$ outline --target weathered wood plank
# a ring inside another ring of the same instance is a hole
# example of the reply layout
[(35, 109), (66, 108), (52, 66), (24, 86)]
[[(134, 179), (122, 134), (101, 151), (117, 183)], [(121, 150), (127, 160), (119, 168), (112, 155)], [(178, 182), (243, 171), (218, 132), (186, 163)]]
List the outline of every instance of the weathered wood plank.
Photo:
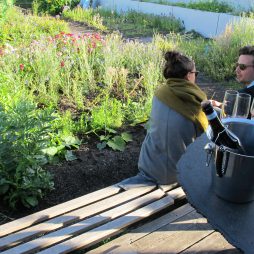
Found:
[(167, 192), (179, 186), (179, 183), (172, 183), (174, 184), (164, 185), (159, 185), (159, 188), (163, 190), (165, 192)]
[(11, 233), (27, 227), (54, 217), (65, 213), (80, 207), (90, 204), (94, 202), (113, 195), (118, 193), (121, 189), (116, 186), (112, 186), (105, 188), (83, 196), (66, 202), (44, 210), (13, 221), (0, 226), (0, 237), (4, 236)]
[(32, 226), (21, 231), (12, 234), (7, 236), (0, 239), (0, 250), (4, 248), (18, 244), (25, 240), (28, 240), (37, 235), (45, 233), (57, 229), (88, 217), (118, 205), (122, 203), (138, 197), (150, 191), (156, 187), (150, 186), (148, 187), (140, 188), (134, 191), (134, 189), (120, 193), (119, 194), (102, 200), (79, 209), (52, 219), (34, 226)]
[(139, 253), (179, 253), (201, 240), (207, 236), (214, 232), (210, 224), (207, 223), (207, 220), (195, 211), (194, 211), (166, 225), (146, 236), (132, 243), (132, 247)]
[(224, 252), (228, 254), (238, 254), (243, 253), (239, 251), (225, 240), (225, 238), (218, 232), (213, 232), (212, 234), (203, 239), (199, 242), (182, 252), (182, 254), (196, 253), (201, 254), (211, 254), (220, 253)]
[(177, 188), (172, 190), (167, 193), (176, 201), (183, 199), (187, 196), (186, 195), (182, 188), (180, 187)]
[(88, 247), (101, 241), (117, 234), (130, 225), (143, 219), (173, 204), (174, 202), (171, 197), (167, 196), (161, 199), (135, 211), (94, 229), (71, 239), (66, 241), (40, 252), (41, 253), (45, 254), (67, 253), (76, 249)]
[(121, 254), (126, 252), (121, 252), (123, 248), (124, 249), (128, 249), (135, 252), (136, 250), (130, 245), (134, 242), (148, 235), (166, 225), (180, 218), (193, 211), (195, 209), (188, 204), (186, 204), (154, 220), (139, 227), (124, 235), (111, 241), (110, 242), (90, 251), (86, 253), (89, 254), (109, 254), (114, 253), (114, 254), (118, 253)]
[(42, 237), (36, 239), (27, 243), (20, 245), (2, 253), (8, 254), (15, 253), (31, 253), (37, 251), (41, 249), (69, 238), (78, 234), (80, 234), (92, 228), (94, 228), (113, 219), (121, 216), (132, 211), (148, 204), (161, 198), (166, 195), (162, 190), (158, 189), (144, 196), (138, 198), (122, 205), (100, 214), (95, 216), (79, 222), (70, 226), (48, 234)]

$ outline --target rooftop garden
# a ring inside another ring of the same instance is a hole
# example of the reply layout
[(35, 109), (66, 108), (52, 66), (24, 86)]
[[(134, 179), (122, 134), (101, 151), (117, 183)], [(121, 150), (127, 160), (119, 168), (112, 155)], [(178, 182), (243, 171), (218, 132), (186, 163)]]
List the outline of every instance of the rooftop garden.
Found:
[[(128, 131), (128, 127), (146, 122), (149, 115), (154, 89), (163, 82), (162, 71), (164, 51), (176, 49), (194, 58), (199, 69), (212, 79), (223, 83), (227, 81), (234, 82), (234, 64), (237, 58), (238, 50), (241, 46), (254, 43), (254, 32), (252, 23), (244, 19), (238, 23), (230, 24), (222, 35), (212, 41), (184, 33), (182, 25), (175, 19), (168, 19), (166, 26), (163, 18), (131, 12), (123, 16), (100, 9), (92, 10), (83, 10), (79, 8), (65, 10), (62, 15), (62, 19), (45, 15), (47, 9), (42, 13), (36, 11), (26, 14), (10, 3), (1, 4), (0, 31), (0, 124), (1, 131), (0, 145), (0, 196), (13, 209), (19, 202), (28, 207), (37, 205), (39, 200), (53, 187), (53, 181), (45, 166), (65, 159), (69, 161), (76, 159), (73, 150), (78, 149), (81, 143), (87, 142), (89, 135), (98, 139), (98, 149), (108, 148), (119, 151), (123, 151), (127, 142), (133, 140)], [(98, 32), (82, 34), (72, 34), (65, 19), (83, 22), (96, 28)], [(123, 35), (128, 37), (131, 23), (135, 26), (140, 26), (139, 35), (145, 36), (154, 32), (152, 43), (143, 43), (137, 40), (124, 40)], [(128, 28), (124, 21), (130, 20)]]

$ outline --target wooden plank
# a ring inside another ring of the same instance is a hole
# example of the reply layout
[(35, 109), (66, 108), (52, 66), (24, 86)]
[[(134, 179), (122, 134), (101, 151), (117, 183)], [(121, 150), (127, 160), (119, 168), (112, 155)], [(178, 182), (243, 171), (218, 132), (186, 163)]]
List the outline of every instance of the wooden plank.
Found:
[(83, 219), (92, 215), (97, 214), (107, 209), (111, 208), (129, 200), (136, 198), (150, 191), (156, 187), (150, 185), (149, 187), (145, 187), (131, 190), (120, 193), (119, 194), (100, 201), (71, 212), (52, 219), (34, 226), (30, 227), (7, 236), (0, 239), (0, 250), (7, 247), (13, 246), (25, 240), (28, 240), (37, 235), (45, 233), (62, 227)]
[(76, 249), (88, 247), (101, 241), (117, 234), (130, 225), (143, 219), (159, 211), (168, 207), (174, 203), (171, 197), (167, 196), (163, 198), (131, 213), (125, 216), (123, 216), (92, 230), (59, 244), (45, 250), (39, 253), (45, 254), (67, 253)]
[(182, 188), (180, 187), (177, 188), (172, 190), (167, 193), (175, 200), (175, 201), (183, 199), (187, 196), (186, 195)]
[(156, 231), (132, 243), (132, 247), (139, 253), (180, 253), (184, 250), (198, 242), (209, 235), (214, 231), (211, 226), (211, 225), (207, 223), (207, 220), (195, 211), (194, 211), (184, 216), (179, 219), (168, 224)]
[(162, 190), (158, 189), (150, 193), (129, 202), (110, 210), (103, 213), (87, 219), (80, 222), (54, 232), (24, 244), (20, 245), (2, 253), (8, 254), (25, 253), (30, 253), (34, 252), (51, 245), (67, 239), (71, 237), (84, 232), (92, 228), (94, 228), (113, 219), (121, 216), (132, 211), (150, 203), (162, 198), (166, 194)]
[(119, 193), (121, 189), (116, 186), (111, 186), (106, 188), (105, 188), (83, 196), (52, 207), (33, 214), (27, 216), (13, 221), (0, 226), (0, 237), (4, 236), (11, 233), (27, 227), (54, 217), (65, 213), (80, 207), (90, 204), (94, 202), (113, 195)]
[(166, 225), (180, 218), (193, 211), (195, 209), (188, 204), (186, 204), (156, 219), (137, 228), (132, 230), (128, 233), (123, 235), (122, 236), (111, 241), (110, 242), (90, 251), (86, 253), (89, 254), (101, 254), (119, 253), (124, 253), (126, 252), (121, 252), (122, 249), (128, 249), (128, 248), (133, 251), (134, 250), (131, 245), (134, 242), (148, 235)]
[(161, 189), (165, 192), (167, 192), (178, 187), (179, 185), (179, 183), (172, 183), (174, 184), (164, 185), (159, 185), (160, 190)]
[(201, 254), (211, 254), (220, 253), (224, 251), (228, 254), (238, 254), (243, 253), (239, 251), (226, 241), (224, 237), (218, 232), (213, 232), (212, 234), (203, 239), (199, 242), (182, 252), (182, 254), (196, 253)]

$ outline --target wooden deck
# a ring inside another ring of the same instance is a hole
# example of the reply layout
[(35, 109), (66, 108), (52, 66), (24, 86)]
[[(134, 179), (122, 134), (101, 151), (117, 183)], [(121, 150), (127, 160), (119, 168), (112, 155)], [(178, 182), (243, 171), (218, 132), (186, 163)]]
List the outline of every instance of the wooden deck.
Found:
[(184, 201), (185, 195), (180, 187), (170, 190), (170, 186), (150, 187), (145, 187), (124, 191), (114, 185), (106, 188), (67, 202), (0, 226), (0, 252), (5, 254), (30, 253), (47, 253), (51, 254), (75, 252), (75, 250), (82, 249), (78, 253), (158, 253), (222, 253), (233, 254), (241, 253), (228, 243), (219, 233), (214, 231), (204, 218), (199, 214), (188, 203)]

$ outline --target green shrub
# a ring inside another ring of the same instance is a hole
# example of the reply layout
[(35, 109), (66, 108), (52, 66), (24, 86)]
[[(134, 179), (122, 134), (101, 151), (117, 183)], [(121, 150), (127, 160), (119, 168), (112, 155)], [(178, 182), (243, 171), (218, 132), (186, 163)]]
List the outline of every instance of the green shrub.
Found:
[(62, 12), (65, 6), (67, 6), (70, 8), (71, 8), (77, 5), (80, 1), (78, 0), (35, 0), (38, 10), (38, 13), (50, 14), (53, 15), (58, 14)]
[(8, 105), (2, 103), (0, 106), (0, 128), (1, 132), (0, 141), (0, 194), (3, 198), (11, 207), (15, 207), (17, 203), (21, 202), (23, 205), (28, 207), (37, 205), (39, 198), (43, 197), (45, 191), (51, 190), (53, 187), (53, 183), (50, 174), (41, 168), (45, 161), (42, 149), (49, 146), (50, 138), (49, 133), (53, 131), (51, 125), (55, 118), (53, 115), (51, 110), (37, 110), (36, 105), (26, 100), (18, 100)]
[(91, 129), (94, 131), (99, 131), (103, 130), (107, 133), (107, 129), (111, 129), (118, 128), (122, 126), (124, 116), (122, 110), (122, 106), (121, 102), (115, 99), (110, 99), (106, 97), (107, 98), (104, 98), (101, 105), (94, 108), (91, 113)]

